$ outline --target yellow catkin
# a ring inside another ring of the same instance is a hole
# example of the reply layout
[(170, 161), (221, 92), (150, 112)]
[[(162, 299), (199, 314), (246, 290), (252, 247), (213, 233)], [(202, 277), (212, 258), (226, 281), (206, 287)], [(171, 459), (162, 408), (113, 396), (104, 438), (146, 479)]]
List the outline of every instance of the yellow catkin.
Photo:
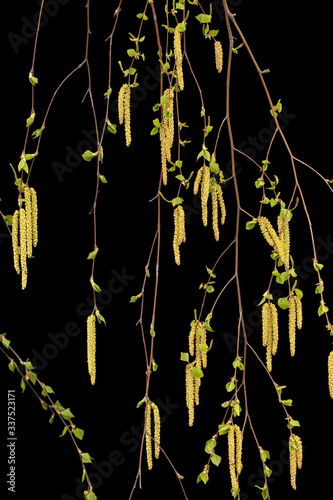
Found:
[(119, 123), (121, 126), (124, 122), (124, 100), (125, 94), (127, 90), (128, 84), (123, 84), (119, 91), (118, 96), (118, 117)]
[(215, 41), (214, 45), (215, 55), (215, 60), (216, 68), (219, 73), (222, 71), (223, 65), (223, 51), (222, 46), (220, 41)]
[(26, 288), (27, 284), (27, 261), (26, 263), (27, 255), (27, 247), (26, 216), (25, 209), (21, 208), (19, 211), (19, 232), (20, 252), (20, 256), (21, 278), (21, 282), (22, 290)]
[(278, 313), (275, 304), (269, 302), (271, 318), (272, 332), (272, 353), (273, 357), (276, 354), (278, 346), (279, 335), (278, 326)]
[(217, 196), (218, 202), (220, 207), (221, 215), (221, 220), (220, 218), (221, 224), (222, 225), (224, 225), (226, 217), (226, 209), (224, 200), (223, 193), (221, 186), (218, 184), (217, 186), (216, 184)]
[(154, 423), (154, 455), (156, 459), (158, 459), (160, 454), (160, 430), (161, 426), (160, 415), (158, 406), (154, 403), (152, 401), (151, 406), (151, 407), (153, 411)]
[(164, 91), (164, 96), (168, 98), (167, 102), (162, 107), (162, 122), (166, 129), (165, 136), (165, 140), (166, 152), (167, 160), (171, 162), (171, 149), (173, 144), (174, 136), (174, 93), (173, 88), (169, 88)]
[(187, 364), (186, 367), (185, 386), (186, 384), (186, 404), (188, 411), (188, 415), (189, 421), (188, 423), (190, 427), (193, 426), (194, 420), (194, 382), (192, 372), (193, 368), (192, 364)]
[(272, 332), (270, 332), (266, 348), (266, 363), (268, 371), (271, 372), (272, 370), (272, 349), (273, 345)]
[(191, 322), (191, 327), (188, 340), (189, 348), (189, 352), (191, 356), (194, 356), (194, 352), (195, 352), (194, 348), (196, 336), (196, 332), (198, 327), (198, 322), (197, 320), (193, 320), (192, 324)]
[(231, 481), (231, 489), (234, 494), (238, 488), (238, 483), (236, 475), (235, 460), (235, 430), (233, 425), (229, 425), (228, 436), (228, 449), (229, 469)]
[(297, 468), (300, 469), (302, 468), (303, 458), (303, 449), (302, 442), (300, 437), (296, 435), (294, 435), (294, 439), (296, 446), (296, 460)]
[(148, 469), (151, 470), (153, 466), (152, 442), (151, 435), (152, 435), (151, 416), (151, 403), (147, 401), (146, 406), (146, 432), (145, 436), (146, 444), (146, 450)]
[(296, 317), (297, 327), (298, 329), (302, 329), (303, 319), (302, 303), (300, 298), (297, 296), (295, 296), (296, 306)]
[(88, 372), (90, 376), (91, 384), (94, 385), (96, 378), (96, 317), (93, 313), (87, 317), (87, 354)]
[(166, 185), (167, 183), (167, 155), (168, 157), (167, 150), (167, 140), (166, 129), (164, 125), (162, 124), (159, 129), (160, 144), (161, 152), (161, 160), (162, 176), (163, 184)]
[(296, 490), (296, 480), (297, 460), (297, 445), (295, 441), (294, 436), (290, 436), (289, 441), (289, 450), (290, 470), (290, 477), (291, 485), (294, 490)]
[(242, 462), (242, 454), (243, 438), (241, 430), (239, 426), (235, 424), (234, 426), (235, 430), (235, 460), (236, 472), (238, 476), (239, 476), (243, 467)]
[[(202, 328), (202, 332), (200, 342), (202, 344), (206, 344), (207, 338), (207, 333), (206, 328), (202, 325), (201, 330)], [(201, 351), (201, 355), (202, 367), (205, 369), (207, 366), (207, 351)]]
[(289, 265), (290, 256), (289, 258), (290, 252), (290, 238), (289, 219), (288, 214), (289, 216), (289, 212), (287, 210), (286, 214), (282, 215), (280, 214), (278, 217), (278, 234), (280, 239), (283, 244), (284, 248), (283, 248), (285, 255), (285, 260)]
[(204, 467), (203, 472), (205, 474), (206, 478), (206, 482), (210, 481), (209, 480), (209, 466), (207, 463)]
[(124, 118), (125, 134), (126, 146), (129, 146), (131, 143), (131, 121), (130, 106), (131, 92), (131, 88), (128, 84), (127, 86), (124, 97)]
[(328, 357), (328, 383), (330, 396), (333, 400), (333, 351), (331, 351)]
[(179, 227), (178, 240), (178, 244), (180, 247), (181, 243), (187, 242), (186, 241), (185, 222), (185, 213), (183, 208), (182, 205), (178, 205), (176, 208), (176, 209), (178, 212)]
[(213, 185), (213, 191), (211, 192), (212, 208), (212, 220), (213, 230), (214, 236), (216, 241), (219, 241), (219, 234), (218, 213), (218, 208), (217, 189), (217, 185)]
[(262, 343), (265, 348), (268, 344), (268, 340), (271, 332), (271, 314), (270, 307), (268, 302), (263, 303), (262, 312)]
[(203, 169), (201, 185), (201, 199), (202, 215), (202, 219), (204, 226), (207, 226), (208, 222), (208, 206), (207, 208), (208, 202), (209, 193), (210, 179), (210, 169), (208, 166), (204, 166)]
[(203, 167), (204, 166), (200, 167), (197, 173), (193, 188), (193, 192), (195, 196), (198, 192), (199, 188), (202, 178), (203, 171)]
[(183, 73), (182, 60), (181, 39), (181, 33), (178, 25), (177, 25), (174, 31), (174, 51), (176, 68), (177, 74), (177, 78), (180, 91), (184, 89), (184, 80)]
[(34, 188), (30, 187), (31, 205), (31, 210), (32, 232), (32, 241), (33, 247), (36, 247), (38, 242), (38, 211), (37, 198), (37, 194)]
[(19, 211), (15, 210), (12, 220), (12, 246), (13, 252), (14, 268), (18, 275), (19, 273), (20, 275), (20, 260), (19, 239)]
[(30, 188), (26, 186), (24, 189), (25, 210), (26, 212), (26, 220), (27, 242), (27, 257), (30, 258), (32, 257), (33, 242), (32, 225), (32, 212), (31, 197), (31, 193)]
[[(198, 406), (200, 401), (199, 396), (200, 393), (201, 379), (200, 377), (194, 377), (194, 399), (195, 405), (197, 405)], [(196, 368), (200, 370), (202, 369), (202, 363), (201, 350), (199, 354), (197, 349), (197, 354), (196, 358), (195, 367)]]
[(296, 342), (296, 300), (294, 295), (289, 296), (289, 336), (290, 350), (291, 356), (295, 356)]
[(274, 248), (274, 250), (278, 255), (282, 263), (289, 269), (289, 262), (287, 262), (283, 244), (282, 243), (271, 223), (266, 217), (259, 217), (258, 220), (259, 226), (262, 233), (267, 242)]

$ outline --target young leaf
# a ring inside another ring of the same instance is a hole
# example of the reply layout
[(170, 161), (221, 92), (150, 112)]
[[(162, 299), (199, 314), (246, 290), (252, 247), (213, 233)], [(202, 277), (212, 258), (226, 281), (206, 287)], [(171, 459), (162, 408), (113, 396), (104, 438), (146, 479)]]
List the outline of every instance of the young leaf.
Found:
[(211, 457), (211, 461), (215, 466), (219, 466), (221, 462), (221, 456), (217, 455), (218, 454), (213, 453)]
[(288, 297), (280, 297), (278, 300), (278, 306), (282, 309), (288, 309), (289, 307), (289, 302)]
[(87, 150), (82, 154), (82, 158), (86, 161), (88, 162), (91, 161), (96, 155), (97, 157), (98, 152), (93, 152), (89, 150)]
[(89, 253), (88, 257), (86, 258), (89, 259), (95, 259), (96, 256), (98, 252), (98, 249), (95, 250)]
[(83, 463), (91, 463), (94, 459), (88, 454), (90, 453), (81, 453), (83, 452), (80, 453), (81, 457)]
[(65, 426), (61, 434), (60, 436), (59, 434), (59, 437), (63, 437), (66, 433), (68, 429), (66, 426)]
[(65, 420), (70, 420), (70, 419), (74, 418), (74, 416), (70, 410), (70, 408), (66, 408), (68, 409), (65, 409), (61, 412), (62, 416)]
[(189, 353), (181, 352), (180, 355), (180, 360), (183, 361), (188, 362), (189, 360)]
[(78, 439), (82, 440), (84, 435), (84, 430), (83, 430), (79, 428), (75, 428), (74, 430), (74, 434)]
[(253, 221), (248, 221), (246, 224), (246, 230), (250, 230), (257, 224), (257, 220), (255, 219), (251, 220)]

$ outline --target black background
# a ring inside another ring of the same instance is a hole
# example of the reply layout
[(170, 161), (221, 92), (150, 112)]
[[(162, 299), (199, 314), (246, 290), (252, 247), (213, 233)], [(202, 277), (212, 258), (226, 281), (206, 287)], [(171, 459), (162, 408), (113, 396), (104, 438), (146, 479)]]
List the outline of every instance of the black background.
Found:
[[(90, 261), (86, 257), (93, 248), (93, 220), (91, 210), (95, 194), (96, 164), (82, 161), (80, 156), (85, 149), (93, 149), (94, 122), (88, 95), (86, 66), (78, 70), (60, 89), (51, 108), (29, 182), (38, 192), (40, 236), (34, 259), (29, 264), (28, 289), (21, 292), (19, 279), (12, 267), (11, 243), (4, 224), (0, 230), (2, 330), (23, 360), (31, 359), (41, 380), (54, 388), (56, 398), (73, 412), (77, 426), (86, 430), (81, 449), (96, 459), (88, 468), (98, 498), (129, 498), (137, 471), (143, 407), (136, 409), (136, 403), (144, 397), (146, 367), (139, 327), (140, 303), (130, 304), (130, 297), (140, 292), (150, 248), (156, 229), (156, 199), (159, 174), (159, 147), (157, 138), (149, 135), (155, 115), (151, 108), (159, 101), (159, 85), (154, 75), (158, 64), (152, 15), (148, 10), (144, 46), (146, 60), (137, 63), (139, 86), (132, 97), (132, 146), (126, 149), (122, 126), (116, 135), (105, 134), (103, 172), (109, 183), (101, 185), (97, 209), (98, 247), (95, 280), (103, 290), (97, 302), (108, 326), (98, 326), (96, 386), (91, 387), (86, 366), (85, 322), (91, 311)], [(233, 240), (235, 200), (232, 184), (226, 186), (227, 222), (216, 245), (210, 228), (202, 229), (198, 198), (183, 190), (188, 217), (186, 244), (181, 247), (182, 267), (174, 266), (172, 250), (172, 213), (168, 204), (162, 204), (161, 259), (154, 358), (159, 366), (151, 381), (150, 397), (160, 405), (162, 419), (162, 446), (183, 479), (188, 499), (230, 495), (226, 442), (222, 435), (215, 451), (223, 457), (219, 468), (211, 466), (209, 484), (195, 483), (207, 459), (203, 448), (223, 418), (221, 403), (229, 398), (224, 386), (233, 374), (237, 314), (235, 286), (230, 287), (216, 309), (212, 323), (214, 343), (203, 382), (194, 427), (189, 430), (184, 402), (184, 364), (179, 359), (181, 351), (187, 351), (187, 336), (194, 309), (200, 309), (203, 296), (199, 285), (207, 279), (205, 265), (212, 267), (226, 244)], [(332, 405), (327, 388), (327, 357), (332, 344), (323, 319), (316, 316), (320, 298), (313, 293), (317, 280), (312, 265), (312, 251), (307, 221), (300, 205), (292, 220), (292, 250), (304, 296), (304, 326), (297, 338), (296, 358), (290, 359), (286, 335), (287, 315), (281, 310), (280, 348), (273, 362), (273, 378), (286, 387), (283, 396), (294, 401), (289, 413), (302, 424), (298, 432), (304, 444), (304, 468), (298, 473), (296, 493), (290, 488), (285, 415), (266, 374), (252, 353), (248, 352), (248, 409), (260, 444), (271, 453), (272, 475), (269, 482), (271, 498), (301, 499), (312, 487), (327, 495), (330, 486)], [(331, 133), (328, 72), (329, 34), (325, 17), (318, 22), (304, 2), (238, 0), (229, 2), (261, 68), (271, 70), (265, 78), (274, 103), (281, 99), (286, 115), (284, 132), (294, 155), (320, 171), (324, 177), (332, 178), (330, 159)], [(22, 395), (18, 376), (7, 371), (8, 360), (0, 354), (1, 381), (1, 493), (8, 498), (82, 499), (80, 462), (68, 436), (59, 438), (63, 428), (57, 420), (50, 426), (48, 416), (28, 387)], [(6, 215), (15, 211), (17, 196), (9, 163), (17, 166), (25, 138), (25, 120), (30, 115), (31, 91), (28, 79), (33, 52), (35, 27), (39, 8), (36, 1), (9, 3), (2, 27), (2, 160), (0, 185), (1, 211)], [(47, 1), (37, 48), (35, 74), (40, 80), (35, 89), (35, 128), (39, 128), (57, 85), (84, 59), (86, 28), (85, 1)], [(267, 143), (263, 145), (272, 118), (258, 76), (243, 48), (233, 61), (231, 106), (236, 146), (252, 142), (258, 163), (264, 159)], [(241, 234), (240, 275), (249, 340), (264, 360), (260, 334), (260, 315), (256, 306), (267, 287), (272, 266), (267, 247), (255, 230)], [(299, 165), (298, 170), (322, 263), (327, 305), (332, 301), (331, 194), (315, 173)], [(216, 79), (212, 43), (203, 37), (193, 9), (187, 33), (187, 51), (204, 93), (206, 109), (216, 130), (225, 110), (225, 71)], [(89, 59), (92, 75), (92, 89), (98, 123), (104, 121), (107, 81), (109, 37), (117, 2), (91, 2)], [(128, 64), (129, 32), (136, 34), (139, 22), (136, 16), (146, 2), (125, 2), (114, 38), (110, 122), (117, 123), (116, 95), (123, 81), (117, 61)], [(192, 142), (186, 148), (185, 176), (197, 168), (195, 159), (201, 147), (200, 99), (185, 64), (185, 84), (191, 88), (180, 103), (181, 118), (190, 126), (183, 135)], [(142, 489), (136, 488), (133, 498), (184, 498), (176, 476), (163, 456), (149, 473), (143, 460)], [(240, 478), (241, 500), (262, 498), (255, 484), (262, 486), (258, 453), (248, 426), (245, 434), (244, 469)], [(7, 492), (6, 405), (8, 389), (16, 389), (16, 494)], [(253, 186), (259, 172), (240, 156), (239, 182), (243, 208), (255, 216), (261, 195)], [(281, 196), (287, 200), (293, 189), (290, 161), (279, 139), (273, 149), (274, 163), (272, 167), (281, 180)], [(219, 28), (227, 60), (227, 36), (221, 2), (213, 2), (213, 28)], [(230, 253), (217, 268), (216, 290), (220, 290), (233, 273), (233, 259)], [(144, 327), (149, 331), (154, 275), (153, 264), (145, 298)], [(229, 146), (224, 132), (217, 161), (228, 170)], [(173, 178), (163, 192), (168, 199), (175, 196), (178, 184)], [(35, 142), (29, 139), (26, 153), (34, 152)], [(242, 215), (242, 229), (249, 218)], [(158, 15), (164, 14), (155, 1)], [(205, 312), (212, 303), (208, 296)]]

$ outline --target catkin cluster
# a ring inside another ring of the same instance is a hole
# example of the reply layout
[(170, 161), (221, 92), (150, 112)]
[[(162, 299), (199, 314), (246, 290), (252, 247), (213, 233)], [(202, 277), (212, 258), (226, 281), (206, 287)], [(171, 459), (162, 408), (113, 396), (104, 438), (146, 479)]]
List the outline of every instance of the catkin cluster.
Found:
[(208, 222), (208, 205), (209, 193), (211, 194), (212, 208), (212, 221), (214, 236), (217, 242), (219, 239), (219, 206), (220, 208), (220, 222), (222, 226), (225, 223), (226, 211), (221, 185), (215, 182), (211, 182), (210, 169), (206, 164), (198, 170), (194, 184), (193, 191), (196, 196), (198, 192), (201, 184), (201, 197), (202, 219), (204, 226), (207, 226)]
[(151, 414), (153, 411), (154, 427), (154, 455), (157, 460), (160, 454), (160, 426), (161, 426), (159, 409), (157, 405), (153, 402), (147, 401), (146, 406), (146, 433), (145, 437), (146, 441), (146, 450), (148, 469), (151, 470), (153, 466), (152, 440), (152, 423)]
[(303, 321), (302, 304), (301, 300), (298, 296), (291, 293), (289, 297), (289, 340), (291, 357), (295, 355), (296, 343), (296, 327), (301, 330)]
[(164, 91), (164, 98), (167, 98), (167, 100), (162, 106), (162, 122), (159, 129), (161, 150), (162, 177), (164, 186), (167, 184), (167, 161), (171, 162), (171, 149), (173, 144), (174, 136), (174, 93), (173, 88), (169, 88)]
[(183, 55), (182, 57), (181, 42), (181, 32), (179, 28), (179, 25), (177, 25), (174, 31), (174, 50), (175, 60), (179, 89), (182, 90), (184, 89), (184, 83), (183, 70), (182, 61)]
[(238, 484), (238, 476), (240, 475), (242, 468), (242, 433), (238, 425), (230, 424), (228, 432), (228, 449), (229, 469), (231, 481), (231, 489), (234, 497), (239, 487)]
[(194, 409), (195, 405), (199, 405), (199, 391), (201, 384), (201, 377), (193, 376), (193, 369), (201, 370), (207, 368), (207, 346), (206, 342), (207, 338), (207, 333), (205, 324), (197, 320), (193, 320), (188, 338), (189, 350), (190, 355), (195, 357), (195, 361), (191, 363), (187, 364), (185, 376), (186, 390), (186, 403), (188, 410), (189, 422), (189, 426), (192, 426), (194, 422)]
[(94, 385), (96, 378), (96, 318), (95, 314), (92, 314), (87, 317), (87, 352), (88, 372), (90, 376), (91, 384)]
[(278, 331), (278, 315), (276, 306), (270, 302), (264, 302), (262, 309), (262, 342), (264, 347), (266, 347), (266, 362), (267, 368), (270, 372), (272, 369), (272, 358), (277, 352), (279, 334)]
[(296, 475), (297, 469), (301, 469), (302, 465), (303, 457), (303, 451), (302, 442), (298, 435), (292, 434), (289, 439), (289, 446), (290, 468), (290, 475), (291, 485), (294, 490), (296, 490)]
[(220, 41), (215, 41), (214, 45), (215, 53), (215, 60), (216, 68), (219, 73), (221, 73), (223, 66), (223, 51), (222, 46)]
[(185, 213), (183, 208), (181, 205), (177, 205), (174, 210), (174, 227), (173, 248), (175, 261), (177, 265), (180, 265), (180, 252), (179, 248), (182, 243), (186, 241), (185, 224)]
[(328, 381), (330, 397), (333, 399), (333, 351), (331, 351), (328, 357)]
[[(277, 234), (270, 221), (265, 217), (259, 217), (258, 221), (260, 229), (265, 239), (273, 248), (274, 252), (278, 254), (280, 260), (284, 265), (286, 269), (289, 269), (289, 248), (290, 244), (289, 242), (289, 238), (290, 237), (286, 238), (286, 233), (285, 229), (280, 235)], [(286, 224), (287, 218), (284, 219), (284, 224)], [(288, 241), (288, 245), (286, 245), (285, 241)]]
[(125, 136), (126, 146), (129, 146), (131, 143), (131, 120), (130, 109), (131, 87), (127, 84), (123, 84), (119, 91), (118, 96), (118, 114), (119, 124), (124, 124), (125, 130)]
[[(27, 285), (27, 258), (32, 258), (33, 247), (37, 247), (38, 237), (38, 227), (37, 222), (38, 216), (37, 199), (36, 190), (27, 186), (24, 189), (24, 199), (21, 199), (21, 207), (14, 212), (12, 220), (12, 241), (14, 268), (18, 274), (21, 274), (21, 283), (22, 289), (25, 289)], [(25, 207), (23, 208), (23, 202)]]

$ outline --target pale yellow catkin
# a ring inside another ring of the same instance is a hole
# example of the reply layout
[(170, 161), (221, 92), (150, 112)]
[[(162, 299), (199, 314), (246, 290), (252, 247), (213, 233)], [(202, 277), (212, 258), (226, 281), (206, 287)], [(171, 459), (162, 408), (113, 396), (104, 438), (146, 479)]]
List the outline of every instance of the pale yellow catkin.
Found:
[(221, 73), (223, 66), (223, 51), (222, 46), (220, 41), (215, 41), (214, 45), (215, 55), (215, 60), (216, 68), (219, 73)]
[(288, 325), (289, 333), (289, 339), (291, 357), (295, 355), (296, 343), (296, 300), (294, 295), (289, 296), (289, 327)]
[(189, 352), (191, 356), (194, 356), (194, 352), (195, 352), (194, 348), (196, 336), (196, 332), (198, 327), (198, 322), (197, 320), (193, 320), (192, 324), (191, 322), (191, 327), (188, 340), (189, 348)]
[(328, 357), (328, 383), (330, 396), (333, 400), (333, 351), (331, 351)]
[(162, 122), (166, 130), (165, 135), (165, 145), (167, 160), (171, 162), (171, 151), (173, 143), (174, 137), (174, 93), (173, 88), (169, 88), (164, 91), (164, 96), (168, 98), (167, 102), (162, 106)]
[(202, 178), (203, 170), (203, 166), (199, 168), (197, 173), (193, 188), (193, 192), (195, 196), (198, 192), (199, 188)]
[(92, 314), (87, 317), (87, 354), (88, 372), (90, 376), (91, 384), (94, 385), (96, 378), (96, 318), (95, 314)]
[(152, 401), (151, 406), (151, 407), (153, 411), (154, 423), (154, 455), (156, 459), (158, 459), (160, 455), (160, 433), (161, 425), (160, 414), (158, 406), (154, 403)]
[(283, 244), (282, 243), (271, 223), (266, 217), (258, 217), (258, 221), (260, 229), (265, 239), (274, 249), (274, 250), (278, 255), (281, 261), (285, 266), (287, 268), (289, 268), (289, 262), (287, 262)]
[(243, 440), (243, 436), (240, 427), (236, 424), (234, 425), (235, 431), (235, 460), (236, 472), (238, 476), (239, 476), (243, 467), (242, 462), (242, 454)]
[(285, 260), (288, 264), (289, 266), (290, 254), (290, 235), (288, 211), (283, 215), (280, 214), (278, 217), (278, 231), (279, 237), (284, 247), (283, 249), (285, 256)]
[(202, 219), (204, 226), (207, 226), (208, 222), (208, 199), (209, 195), (210, 177), (210, 169), (206, 164), (203, 168), (202, 178), (201, 183), (201, 199), (202, 215)]
[(184, 90), (184, 80), (183, 73), (182, 60), (181, 39), (181, 33), (179, 27), (179, 25), (177, 25), (174, 31), (174, 50), (176, 69), (177, 73), (177, 77), (179, 88), (180, 90)]
[(235, 493), (238, 488), (238, 483), (236, 475), (235, 458), (235, 430), (233, 425), (232, 424), (229, 426), (228, 435), (228, 452), (229, 466), (229, 470), (231, 482), (231, 487), (232, 493)]
[(159, 129), (160, 144), (161, 152), (161, 162), (162, 176), (163, 184), (166, 185), (167, 183), (167, 152), (167, 139), (165, 127), (162, 123)]
[(272, 353), (273, 357), (276, 354), (278, 346), (279, 335), (278, 322), (278, 314), (276, 306), (271, 302), (269, 303), (270, 309), (271, 318), (272, 330)]
[(303, 321), (303, 317), (302, 304), (301, 299), (297, 296), (295, 296), (296, 304), (296, 319), (297, 327), (298, 329), (302, 329)]
[(36, 247), (38, 242), (38, 211), (37, 198), (37, 194), (34, 188), (30, 187), (31, 205), (31, 211), (32, 233), (32, 241), (33, 247)]
[(118, 117), (119, 123), (121, 126), (124, 122), (124, 97), (127, 90), (128, 85), (127, 84), (123, 84), (120, 89), (118, 95)]
[(221, 217), (220, 221), (222, 226), (223, 225), (224, 225), (226, 217), (226, 209), (223, 194), (223, 192), (220, 184), (218, 184), (217, 186), (216, 184), (217, 196), (218, 202), (220, 207)]
[(218, 213), (218, 208), (217, 189), (217, 185), (214, 185), (211, 193), (212, 207), (212, 223), (214, 236), (216, 241), (219, 241), (219, 234)]
[(126, 146), (130, 146), (132, 138), (131, 135), (131, 121), (130, 106), (131, 92), (131, 88), (128, 84), (127, 86), (124, 97), (124, 120), (125, 134)]
[(32, 214), (31, 193), (30, 188), (26, 186), (24, 189), (25, 210), (26, 212), (26, 221), (27, 243), (27, 257), (30, 258), (32, 257), (33, 241), (32, 218)]
[(289, 451), (290, 471), (290, 477), (291, 485), (294, 490), (296, 490), (296, 480), (297, 460), (297, 445), (294, 439), (294, 436), (290, 436), (289, 441)]
[(268, 302), (263, 303), (262, 312), (262, 343), (265, 348), (267, 345), (271, 330), (271, 314), (270, 307)]
[(20, 253), (21, 279), (21, 284), (22, 290), (26, 288), (27, 284), (27, 241), (26, 220), (26, 216), (25, 209), (20, 208), (19, 213), (19, 231)]
[(152, 442), (151, 435), (152, 435), (151, 416), (151, 403), (147, 400), (146, 407), (146, 432), (145, 436), (146, 444), (146, 449), (147, 461), (148, 469), (151, 470), (153, 466)]
[(300, 469), (302, 468), (303, 460), (303, 447), (302, 442), (300, 437), (296, 435), (294, 435), (294, 438), (296, 446), (296, 458), (297, 468)]
[(13, 252), (14, 268), (18, 275), (19, 273), (20, 275), (20, 260), (19, 239), (19, 210), (15, 210), (12, 220), (12, 246)]
[(188, 424), (190, 427), (193, 426), (194, 420), (194, 378), (192, 374), (193, 367), (192, 364), (187, 364), (186, 367), (185, 377), (186, 395), (186, 404), (188, 411)]

